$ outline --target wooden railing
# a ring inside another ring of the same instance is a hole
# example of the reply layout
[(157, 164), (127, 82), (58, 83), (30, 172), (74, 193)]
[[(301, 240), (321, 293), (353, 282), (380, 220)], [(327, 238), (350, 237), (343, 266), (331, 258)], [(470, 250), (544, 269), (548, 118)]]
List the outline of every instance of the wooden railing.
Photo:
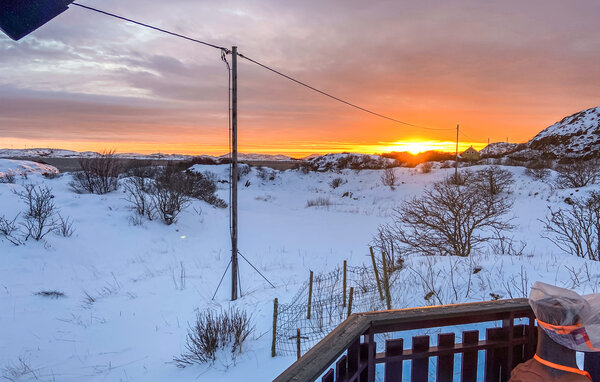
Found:
[[(531, 358), (535, 352), (537, 331), (533, 314), (526, 299), (509, 300), (417, 308), (353, 314), (297, 361), (276, 378), (273, 382), (313, 382), (320, 378), (322, 382), (375, 382), (376, 365), (381, 364), (384, 371), (378, 369), (385, 382), (408, 380), (418, 382), (433, 380), (438, 381), (453, 381), (456, 373), (460, 373), (460, 380), (465, 382), (481, 380), (499, 382), (508, 380), (512, 369), (518, 364)], [(430, 336), (423, 335), (412, 337), (412, 347), (406, 350), (402, 339), (388, 339), (385, 343), (385, 352), (376, 353), (375, 334), (470, 324), (489, 323), (482, 340), (478, 329), (461, 332), (462, 342), (455, 342), (455, 333), (438, 333), (436, 346), (430, 346)], [(595, 382), (600, 382), (600, 358), (598, 353), (587, 353), (585, 357), (585, 369), (590, 372)], [(410, 362), (410, 379), (403, 378), (403, 369), (405, 362)], [(431, 357), (437, 357), (436, 370), (429, 372)], [(461, 354), (460, 365), (455, 365), (456, 354)], [(479, 351), (484, 351), (486, 357), (479, 362)], [(516, 319), (526, 318), (526, 324), (515, 323)], [(494, 327), (499, 321), (501, 326)]]

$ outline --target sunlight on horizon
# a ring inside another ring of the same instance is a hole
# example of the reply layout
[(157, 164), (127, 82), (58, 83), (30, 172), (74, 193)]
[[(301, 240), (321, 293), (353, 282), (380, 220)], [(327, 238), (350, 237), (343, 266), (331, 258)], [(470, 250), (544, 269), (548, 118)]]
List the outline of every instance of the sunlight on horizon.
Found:
[[(447, 141), (411, 139), (392, 142), (382, 142), (363, 144), (351, 142), (302, 141), (275, 142), (267, 144), (253, 143), (249, 144), (239, 143), (239, 153), (247, 153), (276, 155), (280, 154), (300, 158), (313, 154), (337, 153), (348, 152), (370, 154), (397, 152), (408, 152), (414, 155), (423, 152), (430, 151), (455, 152), (457, 142)], [(96, 142), (74, 141), (44, 140), (26, 140), (0, 137), (0, 149), (23, 149), (48, 148), (78, 151), (95, 151), (99, 152), (115, 149), (118, 153), (161, 154), (208, 155), (218, 156), (229, 153), (228, 146), (213, 144), (165, 143), (160, 144), (152, 142)], [(472, 142), (459, 142), (459, 153), (472, 146), (480, 151), (488, 143)]]

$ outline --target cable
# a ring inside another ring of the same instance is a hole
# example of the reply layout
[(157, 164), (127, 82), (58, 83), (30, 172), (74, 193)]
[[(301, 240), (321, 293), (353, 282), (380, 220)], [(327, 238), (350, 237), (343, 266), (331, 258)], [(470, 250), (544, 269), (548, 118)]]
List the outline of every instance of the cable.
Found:
[(298, 84), (316, 92), (352, 107), (379, 117), (398, 123), (409, 126), (430, 130), (454, 130), (454, 128), (433, 128), (414, 124), (402, 121), (373, 111), (362, 107), (318, 89), (283, 73), (257, 61), (250, 58), (240, 53), (237, 55), (259, 66)]
[[(429, 130), (435, 130), (439, 131), (448, 130), (453, 130), (453, 128), (435, 128), (409, 123), (378, 113), (350, 102), (318, 89), (261, 63), (242, 54), (238, 53), (239, 56), (259, 66), (309, 89), (342, 103), (370, 114), (404, 125)], [(108, 12), (95, 8), (72, 2), (73, 5), (125, 21), (170, 35), (194, 42), (220, 50), (225, 54), (231, 54), (230, 50), (224, 47), (213, 44), (160, 28)]]
[(73, 2), (72, 5), (73, 5), (93, 11), (106, 15), (129, 22), (151, 29), (171, 35), (204, 45), (224, 51), (228, 54), (230, 53), (230, 50), (226, 48), (193, 38), (156, 27), (143, 23), (127, 18), (111, 13), (77, 3)]
[(460, 128), (459, 130), (459, 134), (461, 134), (467, 138), (474, 142), (477, 140), (467, 134), (463, 131), (463, 128)]

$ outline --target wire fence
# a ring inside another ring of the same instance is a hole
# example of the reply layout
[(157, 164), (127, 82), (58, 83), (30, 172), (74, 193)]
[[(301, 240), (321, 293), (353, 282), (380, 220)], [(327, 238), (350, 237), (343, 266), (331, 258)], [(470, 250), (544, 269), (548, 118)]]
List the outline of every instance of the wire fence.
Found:
[(344, 294), (344, 272), (342, 266), (329, 273), (317, 275), (313, 278), (309, 319), (309, 281), (305, 282), (289, 304), (280, 304), (277, 309), (277, 321), (275, 339), (275, 348), (277, 355), (293, 355), (297, 354), (298, 328), (300, 332), (300, 350), (302, 355), (323, 338), (349, 316), (350, 289), (353, 288), (351, 308), (351, 313), (379, 310), (385, 309), (385, 301), (381, 299), (373, 270), (365, 266), (359, 267), (347, 267), (346, 276), (346, 290)]

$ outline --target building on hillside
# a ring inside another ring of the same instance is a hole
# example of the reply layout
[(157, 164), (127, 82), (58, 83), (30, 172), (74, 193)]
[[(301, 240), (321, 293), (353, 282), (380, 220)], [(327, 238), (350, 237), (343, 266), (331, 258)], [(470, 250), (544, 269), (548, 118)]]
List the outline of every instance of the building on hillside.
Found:
[(475, 161), (480, 159), (480, 153), (471, 146), (461, 154), (461, 158), (465, 160), (471, 161)]

